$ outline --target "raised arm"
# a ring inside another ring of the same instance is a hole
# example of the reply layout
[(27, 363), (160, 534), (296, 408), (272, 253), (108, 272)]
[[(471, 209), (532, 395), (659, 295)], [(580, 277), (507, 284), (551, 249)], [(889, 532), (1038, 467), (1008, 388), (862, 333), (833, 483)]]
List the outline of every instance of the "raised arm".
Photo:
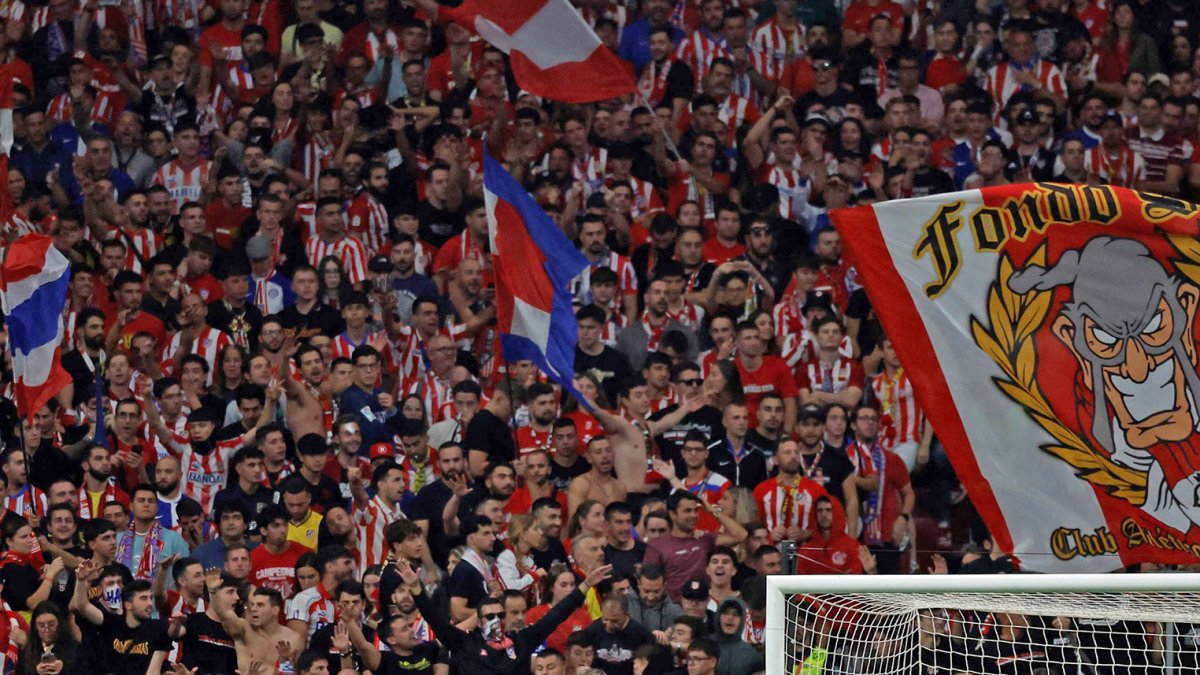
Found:
[(244, 619), (238, 617), (233, 608), (226, 600), (219, 591), (222, 583), (220, 570), (216, 568), (210, 568), (206, 575), (206, 585), (209, 591), (210, 602), (222, 626), (230, 636), (235, 639), (245, 634), (247, 625)]
[(91, 584), (98, 576), (100, 572), (94, 562), (89, 559), (83, 561), (76, 569), (76, 582), (75, 589), (69, 604), (69, 609), (79, 617), (94, 625), (99, 626), (104, 622), (104, 612), (89, 602), (88, 594)]

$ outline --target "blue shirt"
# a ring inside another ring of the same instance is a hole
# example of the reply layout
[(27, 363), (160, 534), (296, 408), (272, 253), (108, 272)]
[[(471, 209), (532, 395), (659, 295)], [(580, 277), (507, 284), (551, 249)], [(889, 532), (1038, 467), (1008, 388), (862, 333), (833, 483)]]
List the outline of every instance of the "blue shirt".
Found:
[[(177, 555), (181, 558), (189, 556), (189, 548), (177, 532), (163, 527), (160, 531), (160, 537), (163, 547), (157, 556), (160, 562), (173, 555)], [(118, 550), (121, 546), (121, 542), (127, 540), (130, 536), (134, 537), (131, 547), (131, 557), (130, 566), (131, 570), (136, 571), (141, 560), (145, 536), (133, 533), (132, 528), (118, 535)]]
[[(222, 538), (218, 536), (217, 538), (198, 547), (191, 555), (201, 563), (205, 569), (218, 568), (224, 573), (228, 548)], [(257, 547), (257, 543), (246, 538), (246, 546), (251, 550)]]
[[(650, 23), (645, 17), (625, 26), (618, 49), (619, 57), (634, 64), (635, 73), (640, 73), (645, 64), (651, 60), (649, 47), (650, 37)], [(672, 42), (677, 44), (686, 37), (683, 31), (671, 24), (670, 28)]]

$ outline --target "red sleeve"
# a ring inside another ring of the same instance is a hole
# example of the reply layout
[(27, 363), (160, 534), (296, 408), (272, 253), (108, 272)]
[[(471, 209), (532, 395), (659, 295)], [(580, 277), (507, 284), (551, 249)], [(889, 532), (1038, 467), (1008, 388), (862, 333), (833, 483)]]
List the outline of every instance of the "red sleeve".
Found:
[(860, 362), (856, 360), (851, 360), (851, 372), (849, 380), (849, 386), (853, 387), (857, 387), (861, 389), (865, 389), (865, 373)]
[(783, 361), (777, 357), (772, 359), (773, 376), (780, 395), (785, 398), (793, 398), (797, 397), (799, 393), (796, 381)]
[(203, 67), (213, 68), (214, 64), (213, 58), (210, 50), (210, 46), (214, 40), (210, 29), (203, 32), (200, 37), (198, 42), (199, 60), (199, 64)]
[(903, 461), (897, 455), (891, 454), (886, 464), (887, 482), (893, 485), (898, 490), (910, 485), (911, 482), (907, 468)]
[[(432, 272), (437, 273), (443, 270), (454, 271), (461, 261), (460, 246), (444, 245), (437, 253), (433, 261)], [(447, 244), (454, 242), (456, 240), (450, 240)]]

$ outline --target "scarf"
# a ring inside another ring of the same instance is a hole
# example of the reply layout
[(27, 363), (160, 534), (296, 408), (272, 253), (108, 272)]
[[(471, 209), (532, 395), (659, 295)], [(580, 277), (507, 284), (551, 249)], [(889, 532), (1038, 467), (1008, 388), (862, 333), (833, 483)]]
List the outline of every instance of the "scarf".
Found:
[[(875, 443), (869, 448), (864, 448), (860, 443), (859, 452), (865, 457), (869, 457), (874, 471), (879, 475), (879, 485), (878, 489), (869, 494), (863, 502), (862, 507), (864, 530), (868, 544), (879, 544), (883, 542), (883, 525), (881, 521), (881, 510), (885, 485), (886, 458), (882, 447), (879, 443)], [(868, 467), (860, 467), (860, 471)]]
[[(92, 513), (91, 501), (85, 485), (80, 487), (78, 494), (79, 517), (83, 520), (91, 519), (100, 515)], [(104, 493), (99, 502), (98, 507), (101, 512), (105, 505), (113, 501), (117, 501), (116, 494), (116, 490), (111, 477), (105, 487)]]
[[(157, 567), (159, 555), (165, 546), (161, 538), (161, 526), (156, 520), (144, 537), (139, 561), (134, 574), (135, 579), (152, 580)], [(130, 530), (130, 536), (124, 538), (118, 546), (116, 561), (122, 563), (129, 569), (133, 569), (132, 561), (133, 555), (132, 548), (136, 533), (131, 519)]]
[(0, 554), (0, 569), (10, 565), (21, 565), (36, 568), (40, 573), (42, 570), (42, 565), (35, 564), (34, 556), (32, 552), (26, 553), (22, 553), (11, 550), (7, 550)]
[(56, 60), (68, 51), (70, 45), (68, 44), (67, 37), (58, 21), (52, 21), (49, 25), (49, 30), (47, 38), (47, 49), (50, 62)]
[(652, 60), (645, 66), (643, 73), (637, 84), (639, 93), (652, 108), (665, 98), (667, 85), (667, 79), (670, 71), (677, 58), (674, 54), (668, 56), (661, 68)]

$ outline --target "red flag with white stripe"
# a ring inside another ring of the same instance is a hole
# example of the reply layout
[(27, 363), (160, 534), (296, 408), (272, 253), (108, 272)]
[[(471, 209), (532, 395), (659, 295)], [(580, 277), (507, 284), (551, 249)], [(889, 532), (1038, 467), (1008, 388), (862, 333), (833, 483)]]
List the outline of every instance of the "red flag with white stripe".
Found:
[(456, 8), (442, 7), (438, 9), (441, 15), (475, 33), (510, 56), (514, 73), (521, 88), (544, 98), (571, 103), (593, 102), (632, 93), (636, 84), (618, 57), (604, 45), (568, 0), (467, 0)]

